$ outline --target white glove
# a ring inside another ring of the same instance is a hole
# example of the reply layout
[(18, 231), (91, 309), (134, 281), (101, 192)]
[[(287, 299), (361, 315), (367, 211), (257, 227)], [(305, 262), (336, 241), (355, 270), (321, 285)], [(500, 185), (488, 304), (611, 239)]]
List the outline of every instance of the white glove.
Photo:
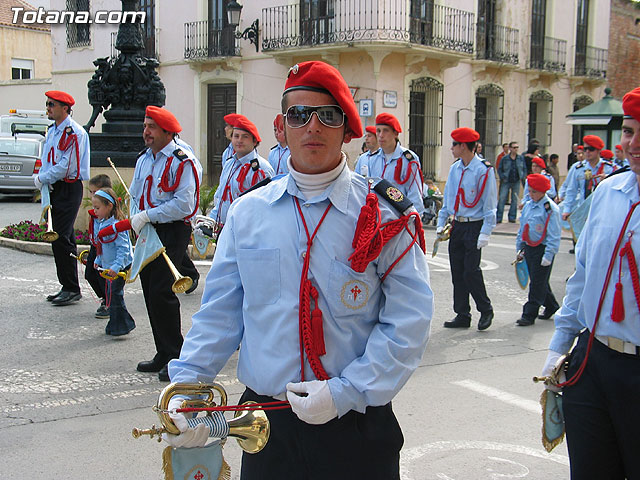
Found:
[(172, 397), (168, 405), (169, 415), (171, 419), (180, 432), (186, 432), (189, 428), (186, 417), (183, 413), (178, 413), (174, 411), (177, 409), (182, 408), (182, 404), (187, 398), (187, 397), (180, 395)]
[(543, 268), (544, 267), (551, 265), (552, 261), (546, 257), (543, 257), (540, 264)]
[(33, 176), (32, 176), (35, 187), (39, 190), (42, 188), (43, 184), (40, 180), (38, 174), (33, 174)]
[[(553, 370), (556, 365), (562, 354), (552, 350), (548, 350), (548, 355), (542, 370), (541, 376), (549, 376), (552, 374)], [(555, 392), (559, 392), (562, 390), (554, 385), (545, 383), (545, 388), (551, 390)], [(567, 378), (561, 378), (560, 381), (563, 381)], [(559, 376), (564, 377), (564, 373)]]
[(209, 437), (210, 430), (208, 426), (204, 424), (198, 424), (195, 429), (190, 429), (178, 435), (174, 435), (165, 433), (162, 434), (162, 439), (168, 443), (171, 446), (175, 448), (191, 448), (204, 447)]
[(485, 247), (489, 244), (489, 235), (482, 233), (480, 233), (478, 237), (477, 244), (477, 249), (481, 249)]
[(525, 256), (524, 251), (525, 250), (519, 250), (517, 253), (516, 261), (517, 260), (519, 262), (523, 260)]
[(368, 165), (361, 165), (360, 172), (361, 175), (365, 177), (367, 177), (369, 172), (368, 171)]
[(141, 211), (131, 217), (130, 222), (132, 227), (137, 234), (139, 234), (145, 224), (150, 222), (149, 216), (146, 211)]
[(437, 235), (441, 235), (444, 229), (444, 227), (443, 227), (439, 226), (441, 227), (437, 227), (436, 232)]
[[(314, 380), (312, 381), (293, 383), (289, 382), (286, 386), (287, 392), (287, 398), (293, 411), (299, 419), (307, 423), (315, 425), (324, 424), (337, 417), (338, 413), (331, 394), (327, 380)], [(300, 396), (299, 393), (307, 393), (307, 396)]]

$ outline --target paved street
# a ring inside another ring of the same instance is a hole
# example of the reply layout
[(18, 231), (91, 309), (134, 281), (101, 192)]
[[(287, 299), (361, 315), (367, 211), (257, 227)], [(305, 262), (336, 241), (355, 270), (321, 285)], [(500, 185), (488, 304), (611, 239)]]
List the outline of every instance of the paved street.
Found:
[[(52, 257), (0, 248), (0, 449), (3, 459), (1, 479), (121, 479), (161, 479), (161, 453), (164, 446), (147, 438), (133, 439), (130, 432), (133, 427), (148, 427), (159, 422), (151, 408), (164, 385), (154, 375), (135, 372), (137, 361), (153, 358), (154, 348), (139, 281), (126, 287), (125, 299), (138, 327), (123, 339), (104, 335), (106, 321), (93, 318), (97, 305), (86, 282), (82, 281), (83, 299), (76, 305), (55, 308), (44, 300), (45, 295), (59, 290)], [(513, 235), (493, 235), (489, 246), (483, 252), (485, 281), (496, 315), (492, 327), (483, 333), (476, 330), (478, 313), (470, 330), (445, 330), (441, 323), (452, 318), (452, 289), (445, 244), (429, 263), (436, 304), (430, 342), (420, 366), (393, 403), (406, 438), (401, 458), (402, 480), (568, 479), (568, 459), (564, 443), (548, 455), (540, 443), (541, 422), (538, 401), (541, 388), (530, 381), (541, 369), (554, 322), (540, 320), (532, 327), (515, 327), (527, 294), (516, 283), (511, 263), (515, 254)], [(37, 219), (40, 205), (0, 198), (0, 227), (25, 218)], [(565, 280), (573, 270), (574, 257), (567, 253), (572, 244), (564, 239), (552, 273), (552, 287), (559, 300), (563, 297)], [(229, 362), (218, 379), (230, 393), (230, 404), (236, 401), (243, 388), (235, 379), (235, 355)], [(192, 296), (181, 295), (184, 334), (190, 328), (190, 316), (198, 309), (202, 286)], [(235, 441), (230, 439), (223, 452), (231, 465), (234, 479), (238, 478), (240, 450)], [(426, 242), (430, 253), (435, 234), (429, 229)], [(208, 262), (197, 263), (203, 277), (208, 271)]]

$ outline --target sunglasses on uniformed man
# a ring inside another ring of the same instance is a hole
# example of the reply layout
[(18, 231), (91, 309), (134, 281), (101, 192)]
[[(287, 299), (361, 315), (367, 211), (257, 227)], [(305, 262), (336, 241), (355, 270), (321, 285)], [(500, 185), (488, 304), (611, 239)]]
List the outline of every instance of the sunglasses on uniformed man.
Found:
[(55, 105), (55, 103), (51, 101), (49, 101), (45, 103), (45, 106), (51, 108), (53, 108)]
[(287, 109), (285, 117), (287, 125), (291, 128), (300, 128), (305, 126), (311, 119), (314, 112), (321, 123), (327, 127), (334, 128), (338, 128), (344, 125), (344, 120), (345, 114), (341, 107), (337, 105), (323, 105), (317, 106), (297, 105), (293, 105)]
[(585, 146), (585, 150), (589, 151), (593, 151), (597, 150), (596, 148), (591, 146), (587, 146), (586, 148)]

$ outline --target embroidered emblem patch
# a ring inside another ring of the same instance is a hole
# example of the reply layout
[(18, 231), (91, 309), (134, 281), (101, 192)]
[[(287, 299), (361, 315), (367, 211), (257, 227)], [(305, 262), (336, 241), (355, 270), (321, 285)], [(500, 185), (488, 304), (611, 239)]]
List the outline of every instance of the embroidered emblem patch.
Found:
[(396, 202), (401, 202), (404, 198), (403, 194), (395, 187), (388, 187), (386, 191), (388, 198)]
[(189, 471), (185, 477), (185, 479), (192, 480), (213, 480), (209, 471), (205, 466), (201, 465), (196, 465)]
[(544, 225), (542, 224), (536, 224), (535, 228), (536, 232), (541, 233), (544, 229)]
[(344, 305), (349, 308), (355, 310), (362, 308), (367, 303), (369, 296), (369, 290), (368, 285), (361, 281), (351, 280), (344, 284), (341, 290), (341, 300)]

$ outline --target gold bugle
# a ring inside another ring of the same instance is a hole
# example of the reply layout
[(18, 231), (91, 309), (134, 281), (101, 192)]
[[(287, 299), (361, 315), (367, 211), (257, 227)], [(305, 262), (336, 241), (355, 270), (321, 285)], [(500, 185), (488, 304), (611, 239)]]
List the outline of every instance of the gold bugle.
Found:
[(183, 293), (191, 287), (193, 283), (193, 281), (190, 277), (181, 275), (169, 257), (163, 249), (162, 254), (175, 280), (172, 286), (172, 291), (175, 293)]
[(51, 207), (47, 208), (47, 231), (43, 233), (42, 238), (47, 242), (52, 242), (56, 241), (59, 237), (58, 233), (53, 230), (52, 224), (52, 220)]
[(542, 383), (547, 383), (550, 379), (550, 377), (548, 376), (534, 376), (533, 378), (533, 382), (535, 383), (544, 382)]
[(84, 265), (86, 265), (89, 252), (89, 250), (82, 250), (79, 255), (75, 255), (72, 253), (69, 255)]

